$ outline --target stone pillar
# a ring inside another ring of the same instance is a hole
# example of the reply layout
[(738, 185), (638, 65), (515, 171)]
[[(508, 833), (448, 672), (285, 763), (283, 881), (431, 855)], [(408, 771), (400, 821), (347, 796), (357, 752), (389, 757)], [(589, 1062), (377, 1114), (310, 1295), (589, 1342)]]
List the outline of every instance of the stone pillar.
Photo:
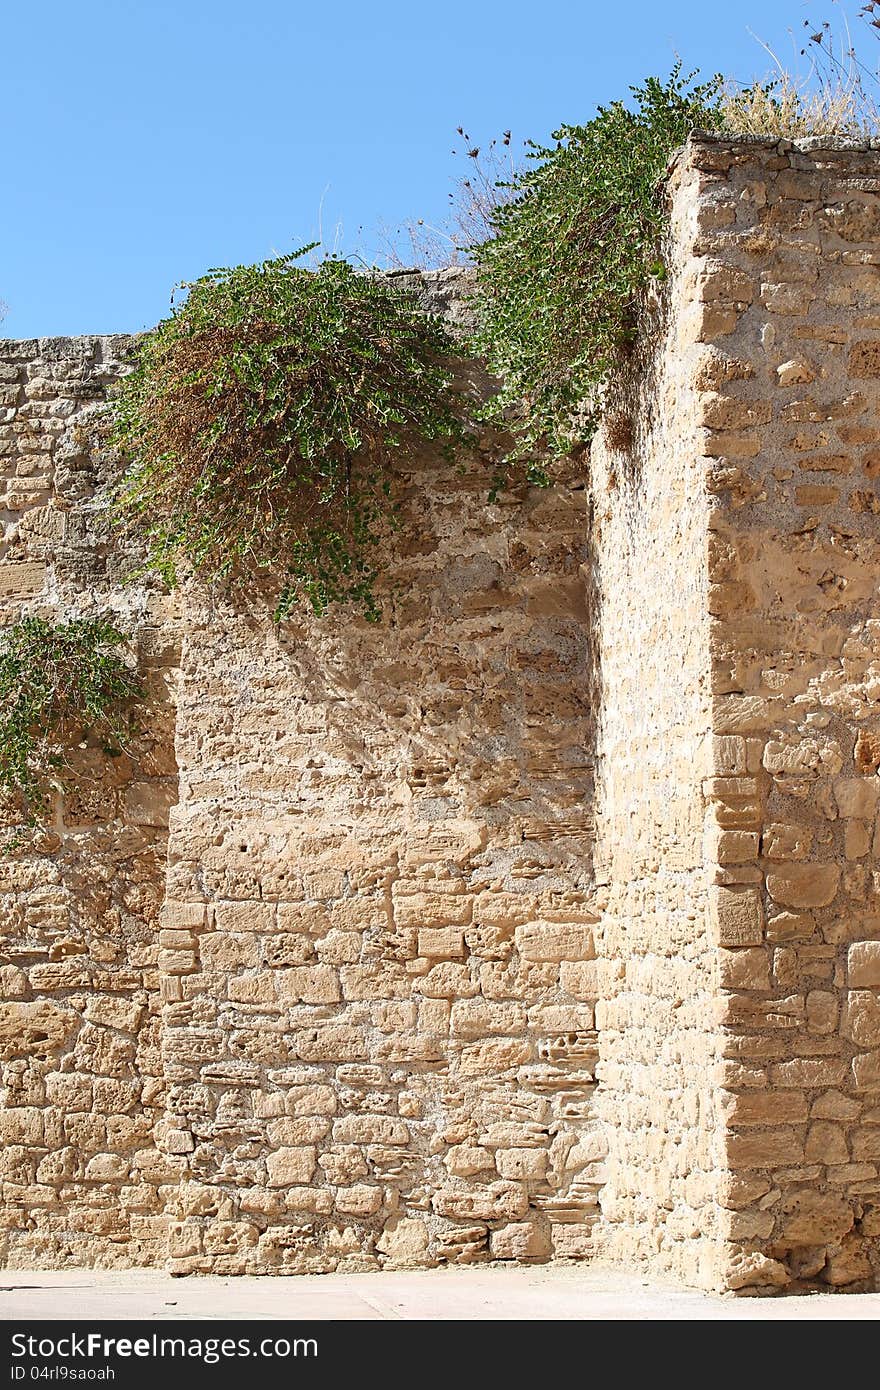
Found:
[[(605, 1253), (725, 1289), (786, 1288), (812, 1281), (847, 1288), (868, 1287), (877, 1274), (880, 1224), (880, 778), (878, 535), (880, 447), (880, 155), (862, 148), (693, 139), (672, 175), (673, 278), (654, 382), (642, 383), (639, 443), (628, 460), (597, 447), (596, 476), (608, 520), (599, 545), (603, 635), (603, 754), (597, 860), (612, 883), (608, 923), (601, 945), (608, 1001), (599, 1004), (601, 1105), (611, 1143), (602, 1228)], [(697, 817), (705, 809), (705, 839), (699, 849)]]

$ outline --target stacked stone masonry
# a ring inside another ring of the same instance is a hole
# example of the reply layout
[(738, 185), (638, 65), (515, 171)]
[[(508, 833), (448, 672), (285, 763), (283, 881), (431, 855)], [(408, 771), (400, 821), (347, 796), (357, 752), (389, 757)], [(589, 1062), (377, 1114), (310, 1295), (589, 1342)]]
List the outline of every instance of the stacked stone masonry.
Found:
[[(614, 424), (551, 490), (515, 490), (489, 505), (486, 482), (502, 442), (486, 434), (459, 470), (427, 452), (400, 475), (403, 515), (378, 626), (356, 617), (273, 623), (268, 595), (161, 591), (117, 547), (104, 502), (109, 469), (96, 421), (108, 386), (125, 368), (125, 338), (5, 342), (0, 350), (0, 449), (4, 479), (1, 615), (113, 613), (132, 635), (149, 698), (123, 757), (77, 748), (78, 789), (58, 797), (51, 825), (0, 862), (3, 1259), (9, 1266), (167, 1264), (173, 1272), (296, 1273), (495, 1260), (594, 1259), (733, 1291), (874, 1286), (880, 1266), (880, 425), (880, 153), (858, 148), (694, 137), (669, 171), (670, 275), (640, 379), (621, 389)], [(423, 281), (430, 303), (460, 317), (462, 276), (441, 271)], [(481, 390), (479, 371), (462, 363), (462, 390)]]

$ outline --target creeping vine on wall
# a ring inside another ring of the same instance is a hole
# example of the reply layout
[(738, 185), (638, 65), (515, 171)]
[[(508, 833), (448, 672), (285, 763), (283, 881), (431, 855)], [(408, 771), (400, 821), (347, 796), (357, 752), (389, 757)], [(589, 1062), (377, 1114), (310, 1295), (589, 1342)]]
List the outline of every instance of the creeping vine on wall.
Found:
[[(529, 166), (512, 181), (512, 199), (499, 205), (493, 216), (494, 236), (475, 249), (478, 277), (478, 349), (502, 384), (485, 411), (490, 419), (513, 430), (517, 442), (512, 456), (560, 457), (589, 437), (597, 425), (608, 380), (634, 340), (640, 302), (649, 284), (664, 277), (662, 242), (666, 216), (660, 183), (670, 157), (695, 127), (716, 128), (723, 124), (720, 77), (697, 85), (676, 66), (665, 82), (653, 77), (632, 90), (633, 103), (614, 102), (585, 125), (564, 125), (554, 134), (555, 146), (531, 145)], [(533, 468), (534, 481), (543, 481), (540, 470)]]
[(116, 402), (115, 440), (131, 461), (120, 491), (121, 508), (148, 538), (151, 564), (173, 585), (181, 565), (205, 579), (261, 575), (275, 580), (278, 618), (302, 597), (320, 614), (335, 600), (357, 601), (371, 620), (379, 614), (374, 588), (383, 541), (395, 523), (394, 464), (429, 439), (452, 447), (462, 435), (449, 370), (454, 345), (440, 321), (424, 312), (410, 289), (330, 257), (313, 270), (297, 263), (304, 251), (255, 265), (216, 270), (187, 286), (187, 297), (140, 345), (134, 372), (123, 381)]
[[(135, 368), (117, 394), (115, 439), (130, 461), (119, 494), (121, 511), (149, 541), (149, 563), (174, 585), (181, 565), (205, 580), (267, 575), (275, 583), (279, 619), (302, 597), (320, 615), (335, 601), (356, 601), (371, 620), (380, 616), (374, 586), (395, 520), (394, 462), (432, 439), (452, 448), (465, 434), (449, 371), (456, 348), (439, 319), (426, 313), (408, 288), (331, 256), (313, 270), (299, 263), (299, 252), (255, 265), (216, 270), (186, 286), (187, 296), (139, 346)], [(725, 124), (725, 87), (720, 77), (698, 83), (677, 64), (667, 79), (651, 78), (583, 125), (562, 125), (552, 146), (531, 145), (529, 167), (513, 178), (491, 216), (493, 235), (475, 248), (477, 326), (472, 345), (501, 383), (481, 414), (514, 435), (513, 448), (486, 488), (491, 499), (516, 471), (536, 485), (549, 482), (548, 465), (589, 439), (604, 408), (609, 380), (631, 348), (648, 286), (665, 278), (662, 243), (666, 219), (662, 180), (670, 157), (695, 127), (720, 128)]]
[(57, 624), (32, 616), (5, 630), (0, 639), (0, 794), (19, 825), (36, 825), (50, 808), (52, 787), (69, 767), (69, 750), (89, 734), (99, 737), (108, 753), (115, 753), (128, 734), (131, 703), (141, 692), (137, 674), (125, 656), (125, 636), (106, 618), (83, 618)]

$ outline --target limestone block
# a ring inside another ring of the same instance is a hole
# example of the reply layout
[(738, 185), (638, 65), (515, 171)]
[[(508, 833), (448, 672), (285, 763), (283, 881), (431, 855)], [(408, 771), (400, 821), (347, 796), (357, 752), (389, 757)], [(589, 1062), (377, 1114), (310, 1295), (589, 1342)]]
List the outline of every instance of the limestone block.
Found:
[(540, 921), (535, 921), (518, 925), (515, 930), (515, 945), (521, 956), (527, 960), (556, 962), (565, 960), (576, 961), (587, 961), (596, 957), (592, 930), (580, 922), (574, 924)]
[(0, 568), (0, 597), (19, 598), (33, 597), (44, 589), (47, 567), (43, 561), (32, 561), (6, 562)]
[(799, 864), (793, 863), (767, 874), (767, 888), (770, 895), (775, 901), (787, 907), (800, 908), (822, 907), (832, 902), (836, 894), (841, 872), (840, 867), (833, 863), (807, 863)]
[(254, 967), (260, 964), (260, 948), (258, 940), (248, 933), (233, 933), (221, 930), (204, 934), (200, 940), (200, 949), (202, 964), (206, 970), (235, 971), (242, 967)]
[(547, 1259), (551, 1251), (549, 1231), (546, 1227), (535, 1222), (511, 1222), (500, 1227), (492, 1232), (490, 1238), (490, 1250), (493, 1257), (500, 1260), (532, 1261)]
[(782, 1220), (782, 1239), (788, 1246), (829, 1244), (839, 1240), (853, 1227), (854, 1217), (850, 1204), (842, 1197), (805, 1188), (798, 1190), (783, 1198), (780, 1204), (780, 1212)]
[(464, 933), (462, 929), (451, 927), (429, 927), (418, 930), (418, 952), (420, 956), (444, 959), (458, 958), (465, 956)]
[(727, 1141), (728, 1160), (734, 1168), (770, 1168), (785, 1165), (794, 1165), (803, 1162), (803, 1144), (791, 1127), (778, 1128), (744, 1133), (737, 1132), (730, 1135)]
[(844, 1241), (842, 1250), (830, 1254), (821, 1276), (826, 1283), (840, 1287), (863, 1282), (873, 1287), (874, 1279), (874, 1271), (871, 1259), (870, 1243), (853, 1239)]
[(394, 1145), (404, 1145), (409, 1142), (410, 1134), (408, 1127), (404, 1122), (385, 1115), (351, 1114), (340, 1118), (333, 1122), (332, 1134), (334, 1143), (349, 1144), (369, 1144), (374, 1143)]
[(303, 1147), (283, 1147), (266, 1155), (268, 1178), (269, 1187), (283, 1187), (300, 1185), (309, 1183), (315, 1168), (316, 1160), (316, 1151), (313, 1146)]
[(341, 993), (338, 972), (330, 965), (310, 965), (276, 970), (275, 975), (278, 998), (283, 1002), (294, 1004), (300, 1003), (317, 1004), (337, 1002), (341, 997)]
[(444, 1162), (449, 1172), (459, 1177), (468, 1177), (486, 1171), (495, 1171), (495, 1159), (493, 1154), (483, 1147), (464, 1144), (458, 1144), (451, 1147), (445, 1156)]
[(134, 825), (161, 827), (167, 826), (170, 808), (177, 801), (177, 787), (175, 783), (155, 780), (148, 782), (139, 782), (130, 784), (123, 793), (123, 807), (125, 820)]
[(350, 1187), (338, 1187), (335, 1191), (334, 1202), (337, 1211), (345, 1215), (366, 1217), (378, 1211), (382, 1204), (382, 1187), (370, 1184), (357, 1184)]
[(852, 1072), (856, 1088), (869, 1090), (880, 1089), (880, 1049), (855, 1056), (852, 1061)]
[(460, 999), (472, 997), (477, 994), (479, 986), (467, 965), (450, 962), (444, 962), (433, 967), (414, 985), (418, 992), (433, 998)]
[(286, 1117), (269, 1121), (266, 1132), (270, 1143), (278, 1146), (295, 1147), (317, 1143), (330, 1132), (330, 1121), (328, 1116), (317, 1116)]
[(753, 946), (759, 945), (763, 938), (763, 915), (759, 894), (753, 889), (735, 889), (713, 886), (711, 896), (711, 921), (714, 939), (717, 945), (724, 947)]
[(847, 959), (847, 976), (849, 985), (854, 988), (880, 989), (880, 941), (871, 941), (855, 942), (848, 948)]
[(833, 1164), (848, 1164), (850, 1156), (844, 1129), (838, 1124), (824, 1120), (817, 1120), (810, 1125), (805, 1142), (805, 1158), (808, 1163)]
[(768, 1126), (784, 1124), (798, 1125), (806, 1122), (808, 1113), (806, 1098), (802, 1091), (749, 1091), (737, 1094), (721, 1092), (719, 1096), (720, 1110), (727, 1124), (732, 1127), (755, 1126)]
[(539, 1180), (544, 1178), (547, 1170), (548, 1156), (546, 1151), (534, 1148), (524, 1148), (522, 1149), (500, 1149), (496, 1151), (495, 1162), (499, 1175), (503, 1178), (522, 1180)]
[(388, 1257), (386, 1268), (403, 1268), (424, 1264), (429, 1246), (429, 1232), (423, 1220), (417, 1218), (393, 1216), (386, 1224), (376, 1244), (376, 1249)]
[(72, 1012), (45, 1000), (31, 1002), (12, 1002), (0, 1003), (0, 1056), (3, 1060), (30, 1055), (44, 1058), (63, 1047), (77, 1026), (77, 1018)]
[(532, 1045), (524, 1040), (513, 1038), (499, 1038), (499, 1039), (464, 1047), (461, 1054), (460, 1067), (462, 1076), (493, 1075), (523, 1064), (530, 1059), (532, 1052)]
[(745, 948), (737, 950), (720, 949), (718, 953), (719, 976), (721, 985), (730, 989), (770, 990), (770, 953), (762, 948)]
[(843, 1015), (841, 1023), (841, 1032), (859, 1046), (866, 1048), (880, 1048), (880, 993), (873, 990), (849, 990), (846, 995)]
[(783, 1264), (759, 1252), (743, 1252), (734, 1256), (729, 1262), (725, 1276), (725, 1281), (728, 1288), (732, 1290), (751, 1287), (766, 1287), (779, 1288), (784, 1287), (791, 1282), (791, 1276)]
[(432, 1208), (440, 1215), (456, 1219), (499, 1220), (509, 1220), (523, 1217), (528, 1209), (528, 1198), (526, 1190), (521, 1184), (500, 1181), (484, 1187), (472, 1186), (466, 1190), (440, 1189), (432, 1197)]

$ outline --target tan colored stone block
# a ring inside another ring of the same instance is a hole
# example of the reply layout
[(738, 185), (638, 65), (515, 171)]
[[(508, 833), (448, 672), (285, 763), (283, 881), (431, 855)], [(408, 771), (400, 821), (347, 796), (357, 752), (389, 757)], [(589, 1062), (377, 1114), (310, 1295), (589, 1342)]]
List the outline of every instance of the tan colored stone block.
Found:
[(444, 1158), (444, 1162), (449, 1172), (457, 1176), (466, 1177), (489, 1171), (495, 1172), (495, 1160), (493, 1154), (482, 1147), (464, 1144), (451, 1146)]
[(833, 1164), (845, 1164), (849, 1162), (850, 1155), (844, 1130), (840, 1125), (830, 1121), (818, 1120), (810, 1124), (805, 1144), (805, 1158), (808, 1163)]
[(369, 964), (340, 966), (339, 974), (343, 996), (347, 1000), (364, 1000), (408, 998), (413, 988), (413, 981), (402, 966), (392, 962), (377, 961)]
[(274, 1152), (267, 1154), (266, 1161), (268, 1176), (269, 1187), (285, 1187), (309, 1183), (315, 1168), (316, 1152), (314, 1147), (282, 1147)]
[(770, 981), (770, 953), (762, 948), (745, 948), (737, 950), (718, 949), (719, 981), (725, 988), (739, 990), (769, 990), (771, 986)]
[(379, 1252), (388, 1256), (386, 1268), (403, 1268), (419, 1266), (425, 1262), (429, 1246), (429, 1233), (424, 1221), (416, 1218), (393, 1215), (386, 1224), (376, 1244), (376, 1248)]
[(378, 1211), (382, 1204), (382, 1189), (378, 1185), (358, 1184), (350, 1187), (338, 1187), (335, 1192), (334, 1206), (341, 1214), (362, 1217), (371, 1215)]
[(880, 993), (872, 990), (851, 990), (846, 993), (841, 1028), (842, 1034), (863, 1048), (880, 1048)]
[(0, 1058), (6, 1060), (17, 1057), (33, 1056), (45, 1058), (62, 1047), (78, 1024), (74, 1012), (43, 1000), (32, 1002), (12, 1002), (0, 1003)]
[(407, 1125), (402, 1121), (386, 1115), (351, 1114), (334, 1121), (332, 1131), (334, 1143), (349, 1144), (368, 1144), (405, 1145), (409, 1143), (410, 1135)]
[(503, 1178), (522, 1180), (541, 1180), (546, 1176), (548, 1155), (545, 1150), (534, 1148), (524, 1148), (522, 1149), (500, 1149), (496, 1151), (495, 1162), (499, 1175)]
[(525, 1029), (527, 1020), (524, 1004), (513, 1001), (491, 1001), (476, 997), (472, 999), (458, 1000), (452, 1003), (449, 1027), (452, 1037), (477, 1038), (492, 1034), (508, 1034)]
[(840, 867), (835, 863), (815, 864), (798, 864), (792, 863), (767, 875), (767, 888), (770, 895), (775, 901), (789, 907), (798, 908), (808, 908), (825, 906), (832, 902), (836, 894), (840, 878)]
[(233, 934), (254, 932), (259, 933), (273, 929), (275, 909), (273, 904), (256, 901), (221, 901), (216, 904), (214, 909), (217, 932)]
[(525, 1215), (528, 1209), (528, 1197), (525, 1187), (518, 1183), (499, 1181), (484, 1187), (472, 1187), (465, 1191), (442, 1189), (436, 1192), (432, 1200), (432, 1207), (437, 1214), (454, 1219), (501, 1220), (515, 1219)]
[(786, 1127), (746, 1133), (735, 1133), (729, 1136), (727, 1143), (728, 1160), (734, 1168), (769, 1168), (802, 1163), (804, 1156), (802, 1143), (793, 1129)]
[(213, 932), (208, 932), (200, 938), (200, 954), (203, 967), (207, 970), (228, 971), (236, 971), (243, 967), (254, 967), (260, 964), (260, 948), (259, 941), (249, 933), (236, 934), (220, 930)]
[(562, 990), (576, 999), (584, 1001), (592, 1001), (598, 998), (601, 992), (599, 961), (561, 961), (559, 971), (559, 979)]
[(854, 988), (880, 988), (880, 941), (854, 942), (848, 949), (847, 958), (847, 976), (849, 985)]
[(842, 1083), (846, 1068), (846, 1063), (833, 1057), (823, 1058), (795, 1057), (771, 1067), (771, 1084), (780, 1087), (812, 1088), (819, 1087), (836, 1087)]
[(880, 1089), (880, 1050), (875, 1050), (854, 1057), (852, 1061), (852, 1070), (856, 1088), (870, 1090)]
[(854, 1217), (849, 1203), (840, 1197), (803, 1188), (782, 1198), (780, 1205), (783, 1239), (787, 1245), (796, 1246), (826, 1245), (839, 1240), (852, 1228)]
[(501, 1260), (532, 1261), (541, 1261), (547, 1259), (551, 1251), (549, 1230), (544, 1226), (534, 1222), (517, 1222), (507, 1224), (493, 1231), (490, 1236), (490, 1248), (493, 1258)]
[(303, 1003), (312, 1004), (333, 1003), (342, 999), (338, 972), (330, 965), (307, 965), (288, 969), (279, 969), (273, 972), (276, 982), (277, 994), (280, 1001), (292, 1004)]
[(834, 781), (834, 795), (841, 816), (872, 819), (877, 811), (880, 794), (880, 778), (848, 778), (840, 777)]
[(515, 944), (521, 956), (527, 960), (557, 962), (565, 960), (578, 961), (592, 960), (595, 956), (593, 934), (590, 928), (581, 923), (570, 924), (540, 921), (535, 921), (518, 925), (515, 930)]
[(759, 894), (753, 889), (736, 890), (722, 887), (713, 887), (711, 891), (711, 919), (713, 938), (717, 945), (725, 947), (752, 946), (760, 944), (763, 938), (763, 914)]
[(807, 993), (806, 1000), (807, 1024), (810, 1031), (821, 1035), (833, 1033), (837, 1027), (839, 1008), (838, 996), (828, 991), (813, 990)]
[(418, 952), (420, 956), (442, 959), (459, 958), (465, 956), (464, 933), (462, 929), (447, 927), (430, 927), (420, 929), (418, 935)]
[(444, 962), (434, 966), (420, 979), (415, 982), (413, 987), (418, 992), (433, 998), (456, 999), (472, 997), (477, 994), (479, 986), (474, 978), (468, 965), (449, 962)]
[(786, 1124), (795, 1125), (806, 1123), (808, 1115), (806, 1099), (803, 1092), (776, 1090), (772, 1091), (752, 1091), (736, 1094), (721, 1092), (719, 1096), (720, 1108), (726, 1124), (732, 1127), (763, 1126)]
[(460, 1071), (463, 1076), (491, 1075), (505, 1072), (524, 1063), (530, 1059), (532, 1051), (530, 1043), (520, 1039), (499, 1038), (488, 1042), (466, 1046), (461, 1050)]
[(21, 561), (11, 563), (7, 561), (0, 568), (0, 597), (18, 597), (25, 598), (34, 596), (44, 589), (47, 570), (46, 563), (39, 561)]
[(326, 1116), (277, 1117), (267, 1125), (267, 1136), (272, 1146), (285, 1147), (300, 1147), (316, 1144), (329, 1133), (331, 1125), (330, 1119)]

